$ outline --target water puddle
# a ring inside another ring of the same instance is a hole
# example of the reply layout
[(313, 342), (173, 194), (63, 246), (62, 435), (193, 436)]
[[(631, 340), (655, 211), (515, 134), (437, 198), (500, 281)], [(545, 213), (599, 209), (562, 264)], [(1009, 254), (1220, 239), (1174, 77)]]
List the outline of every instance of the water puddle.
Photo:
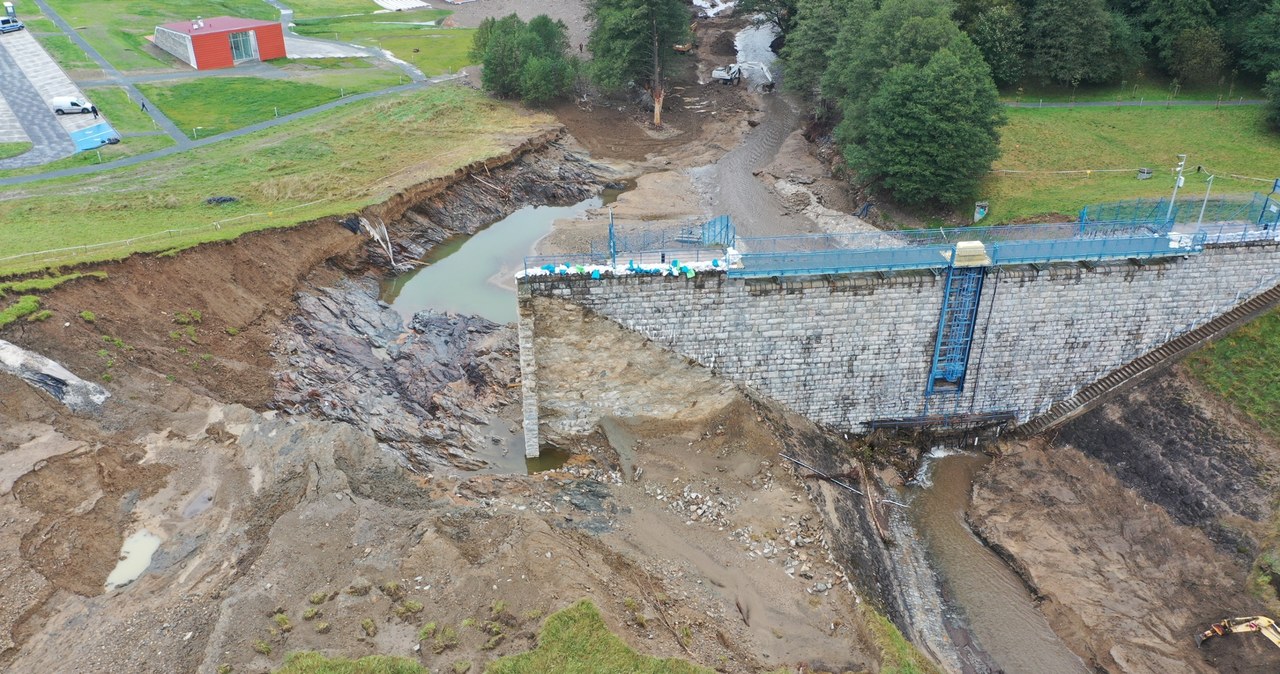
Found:
[(159, 547), (161, 538), (144, 529), (131, 534), (123, 543), (118, 563), (106, 580), (105, 589), (109, 591), (123, 587), (135, 581), (150, 565), (152, 557)]
[(919, 492), (913, 501), (913, 518), (919, 531), (924, 534), (930, 556), (943, 580), (948, 603), (963, 612), (965, 621), (979, 644), (1001, 670), (1009, 672), (1035, 672), (1039, 674), (1084, 674), (1087, 670), (1083, 662), (1067, 648), (1051, 629), (1019, 577), (969, 530), (963, 518), (974, 477), (989, 460), (982, 455), (935, 453), (929, 465), (931, 474), (920, 479), (921, 483), (933, 485)]
[(616, 202), (620, 195), (635, 188), (637, 183), (636, 179), (627, 179), (617, 183), (612, 187), (608, 187), (602, 190), (600, 197), (601, 202), (601, 206), (608, 206)]
[(197, 494), (190, 502), (185, 505), (181, 515), (185, 519), (190, 519), (203, 513), (209, 509), (213, 502), (213, 492), (209, 489), (204, 489)]
[(475, 474), (532, 474), (561, 468), (572, 457), (570, 453), (552, 445), (545, 443), (541, 446), (539, 458), (525, 458), (525, 437), (520, 424), (496, 418), (485, 429), (484, 433), (491, 441), (484, 450), (475, 453), (474, 457), (488, 463), (487, 467), (468, 472)]
[(416, 312), (427, 310), (446, 311), (480, 316), (499, 323), (514, 322), (517, 318), (513, 275), (522, 268), (524, 256), (529, 255), (537, 241), (549, 233), (555, 220), (580, 217), (588, 210), (604, 205), (603, 197), (594, 197), (570, 206), (527, 206), (471, 236), (455, 237), (436, 246), (425, 257), (423, 266), (382, 283), (379, 298), (401, 314), (407, 323)]

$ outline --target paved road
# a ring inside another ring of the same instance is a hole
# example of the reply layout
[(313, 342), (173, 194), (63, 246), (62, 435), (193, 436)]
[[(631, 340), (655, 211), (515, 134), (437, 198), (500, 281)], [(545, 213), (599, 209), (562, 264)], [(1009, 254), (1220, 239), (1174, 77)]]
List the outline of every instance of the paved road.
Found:
[(379, 49), (372, 49), (344, 43), (300, 36), (292, 30), (294, 10), (279, 0), (263, 0), (281, 12), (280, 20), (283, 30), (287, 55), (291, 58), (374, 57), (390, 62), (405, 72), (411, 81), (418, 82), (427, 80), (424, 73), (415, 66), (393, 57), (389, 53)]
[(266, 79), (288, 79), (291, 74), (273, 65), (262, 62), (243, 63), (231, 69), (205, 70), (178, 70), (133, 74), (122, 74), (119, 78), (84, 80), (79, 80), (78, 84), (83, 87), (118, 86), (121, 81), (138, 84), (176, 80), (187, 80), (211, 77), (252, 77)]
[(6, 49), (0, 48), (0, 81), (4, 82), (3, 95), (34, 147), (24, 154), (0, 161), (0, 168), (17, 168), (42, 164), (73, 154), (77, 150), (67, 131), (51, 113), (44, 100)]
[(436, 84), (461, 78), (461, 73), (432, 78), (421, 82), (415, 82), (387, 89), (348, 96), (319, 106), (273, 119), (229, 132), (187, 142), (183, 147), (173, 146), (145, 154), (136, 155), (105, 163), (52, 171), (31, 175), (0, 179), (0, 186), (24, 184), (52, 178), (85, 175), (137, 164), (256, 132), (362, 100), (424, 88)]
[(48, 18), (100, 66), (106, 75), (126, 90), (132, 100), (146, 103), (148, 113), (159, 128), (167, 133), (175, 142), (178, 148), (186, 149), (192, 146), (189, 138), (166, 116), (161, 112), (131, 83), (95, 49), (81, 37), (77, 31), (63, 19), (43, 0), (33, 0), (43, 13)]

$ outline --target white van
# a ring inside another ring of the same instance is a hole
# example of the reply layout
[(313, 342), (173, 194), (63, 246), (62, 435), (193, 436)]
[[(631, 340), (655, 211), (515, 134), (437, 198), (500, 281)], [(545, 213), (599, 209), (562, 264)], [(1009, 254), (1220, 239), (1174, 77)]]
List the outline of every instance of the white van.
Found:
[(57, 115), (70, 114), (86, 114), (91, 112), (91, 104), (84, 100), (73, 97), (55, 97), (50, 102), (50, 106)]
[(25, 28), (24, 24), (19, 20), (15, 18), (6, 16), (0, 16), (0, 34), (18, 31)]

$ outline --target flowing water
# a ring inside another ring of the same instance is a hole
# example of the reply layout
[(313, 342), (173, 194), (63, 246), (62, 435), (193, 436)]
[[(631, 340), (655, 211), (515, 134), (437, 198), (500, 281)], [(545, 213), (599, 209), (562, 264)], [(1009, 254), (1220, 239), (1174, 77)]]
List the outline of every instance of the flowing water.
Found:
[[(761, 104), (765, 113), (761, 123), (747, 133), (740, 143), (713, 164), (692, 169), (690, 173), (704, 198), (707, 210), (714, 215), (727, 214), (732, 218), (739, 236), (758, 236), (809, 231), (814, 225), (806, 218), (785, 213), (776, 197), (754, 173), (769, 164), (778, 153), (787, 137), (800, 127), (800, 112), (780, 86), (775, 86), (775, 93), (761, 95)], [(770, 45), (776, 34), (772, 26), (748, 27), (739, 33), (736, 40), (739, 62), (755, 62), (765, 64), (770, 70), (775, 81), (779, 75)], [(749, 69), (744, 74), (744, 84), (757, 89), (765, 80), (759, 70)]]
[(514, 276), (523, 266), (524, 257), (529, 255), (537, 241), (549, 233), (555, 220), (580, 217), (589, 209), (601, 207), (616, 198), (618, 191), (608, 191), (600, 197), (594, 197), (570, 206), (527, 206), (472, 235), (454, 237), (434, 247), (424, 258), (425, 265), (405, 274), (383, 282), (379, 298), (401, 314), (407, 323), (415, 313), (428, 309), (477, 315), (499, 323), (513, 322), (517, 319)]
[(930, 558), (942, 579), (947, 603), (962, 614), (965, 625), (993, 663), (1008, 673), (1033, 672), (1037, 674), (1083, 674), (1088, 671), (1083, 661), (1068, 649), (1051, 629), (1021, 579), (970, 531), (964, 519), (973, 479), (990, 459), (980, 455), (935, 453), (925, 468), (928, 487), (914, 490), (912, 513), (915, 526), (924, 536)]

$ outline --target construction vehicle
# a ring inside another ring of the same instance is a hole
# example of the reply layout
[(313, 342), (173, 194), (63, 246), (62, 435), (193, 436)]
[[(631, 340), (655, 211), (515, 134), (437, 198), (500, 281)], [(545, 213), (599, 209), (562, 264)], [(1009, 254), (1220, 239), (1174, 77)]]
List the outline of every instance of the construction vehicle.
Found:
[(1197, 646), (1201, 645), (1207, 639), (1224, 636), (1235, 633), (1254, 632), (1260, 632), (1278, 647), (1280, 647), (1280, 629), (1272, 619), (1262, 616), (1248, 617), (1226, 618), (1220, 622), (1215, 623), (1207, 630), (1196, 636)]
[(768, 87), (772, 87), (773, 79), (768, 67), (758, 62), (743, 62), (741, 63), (734, 63), (723, 67), (715, 68), (711, 74), (712, 78), (728, 85), (736, 85), (741, 79), (744, 70), (753, 69), (758, 69), (763, 73), (768, 81)]
[(689, 34), (691, 39), (686, 43), (673, 45), (674, 51), (681, 54), (685, 54), (689, 53), (695, 48), (696, 44), (697, 22), (694, 22), (689, 25)]

